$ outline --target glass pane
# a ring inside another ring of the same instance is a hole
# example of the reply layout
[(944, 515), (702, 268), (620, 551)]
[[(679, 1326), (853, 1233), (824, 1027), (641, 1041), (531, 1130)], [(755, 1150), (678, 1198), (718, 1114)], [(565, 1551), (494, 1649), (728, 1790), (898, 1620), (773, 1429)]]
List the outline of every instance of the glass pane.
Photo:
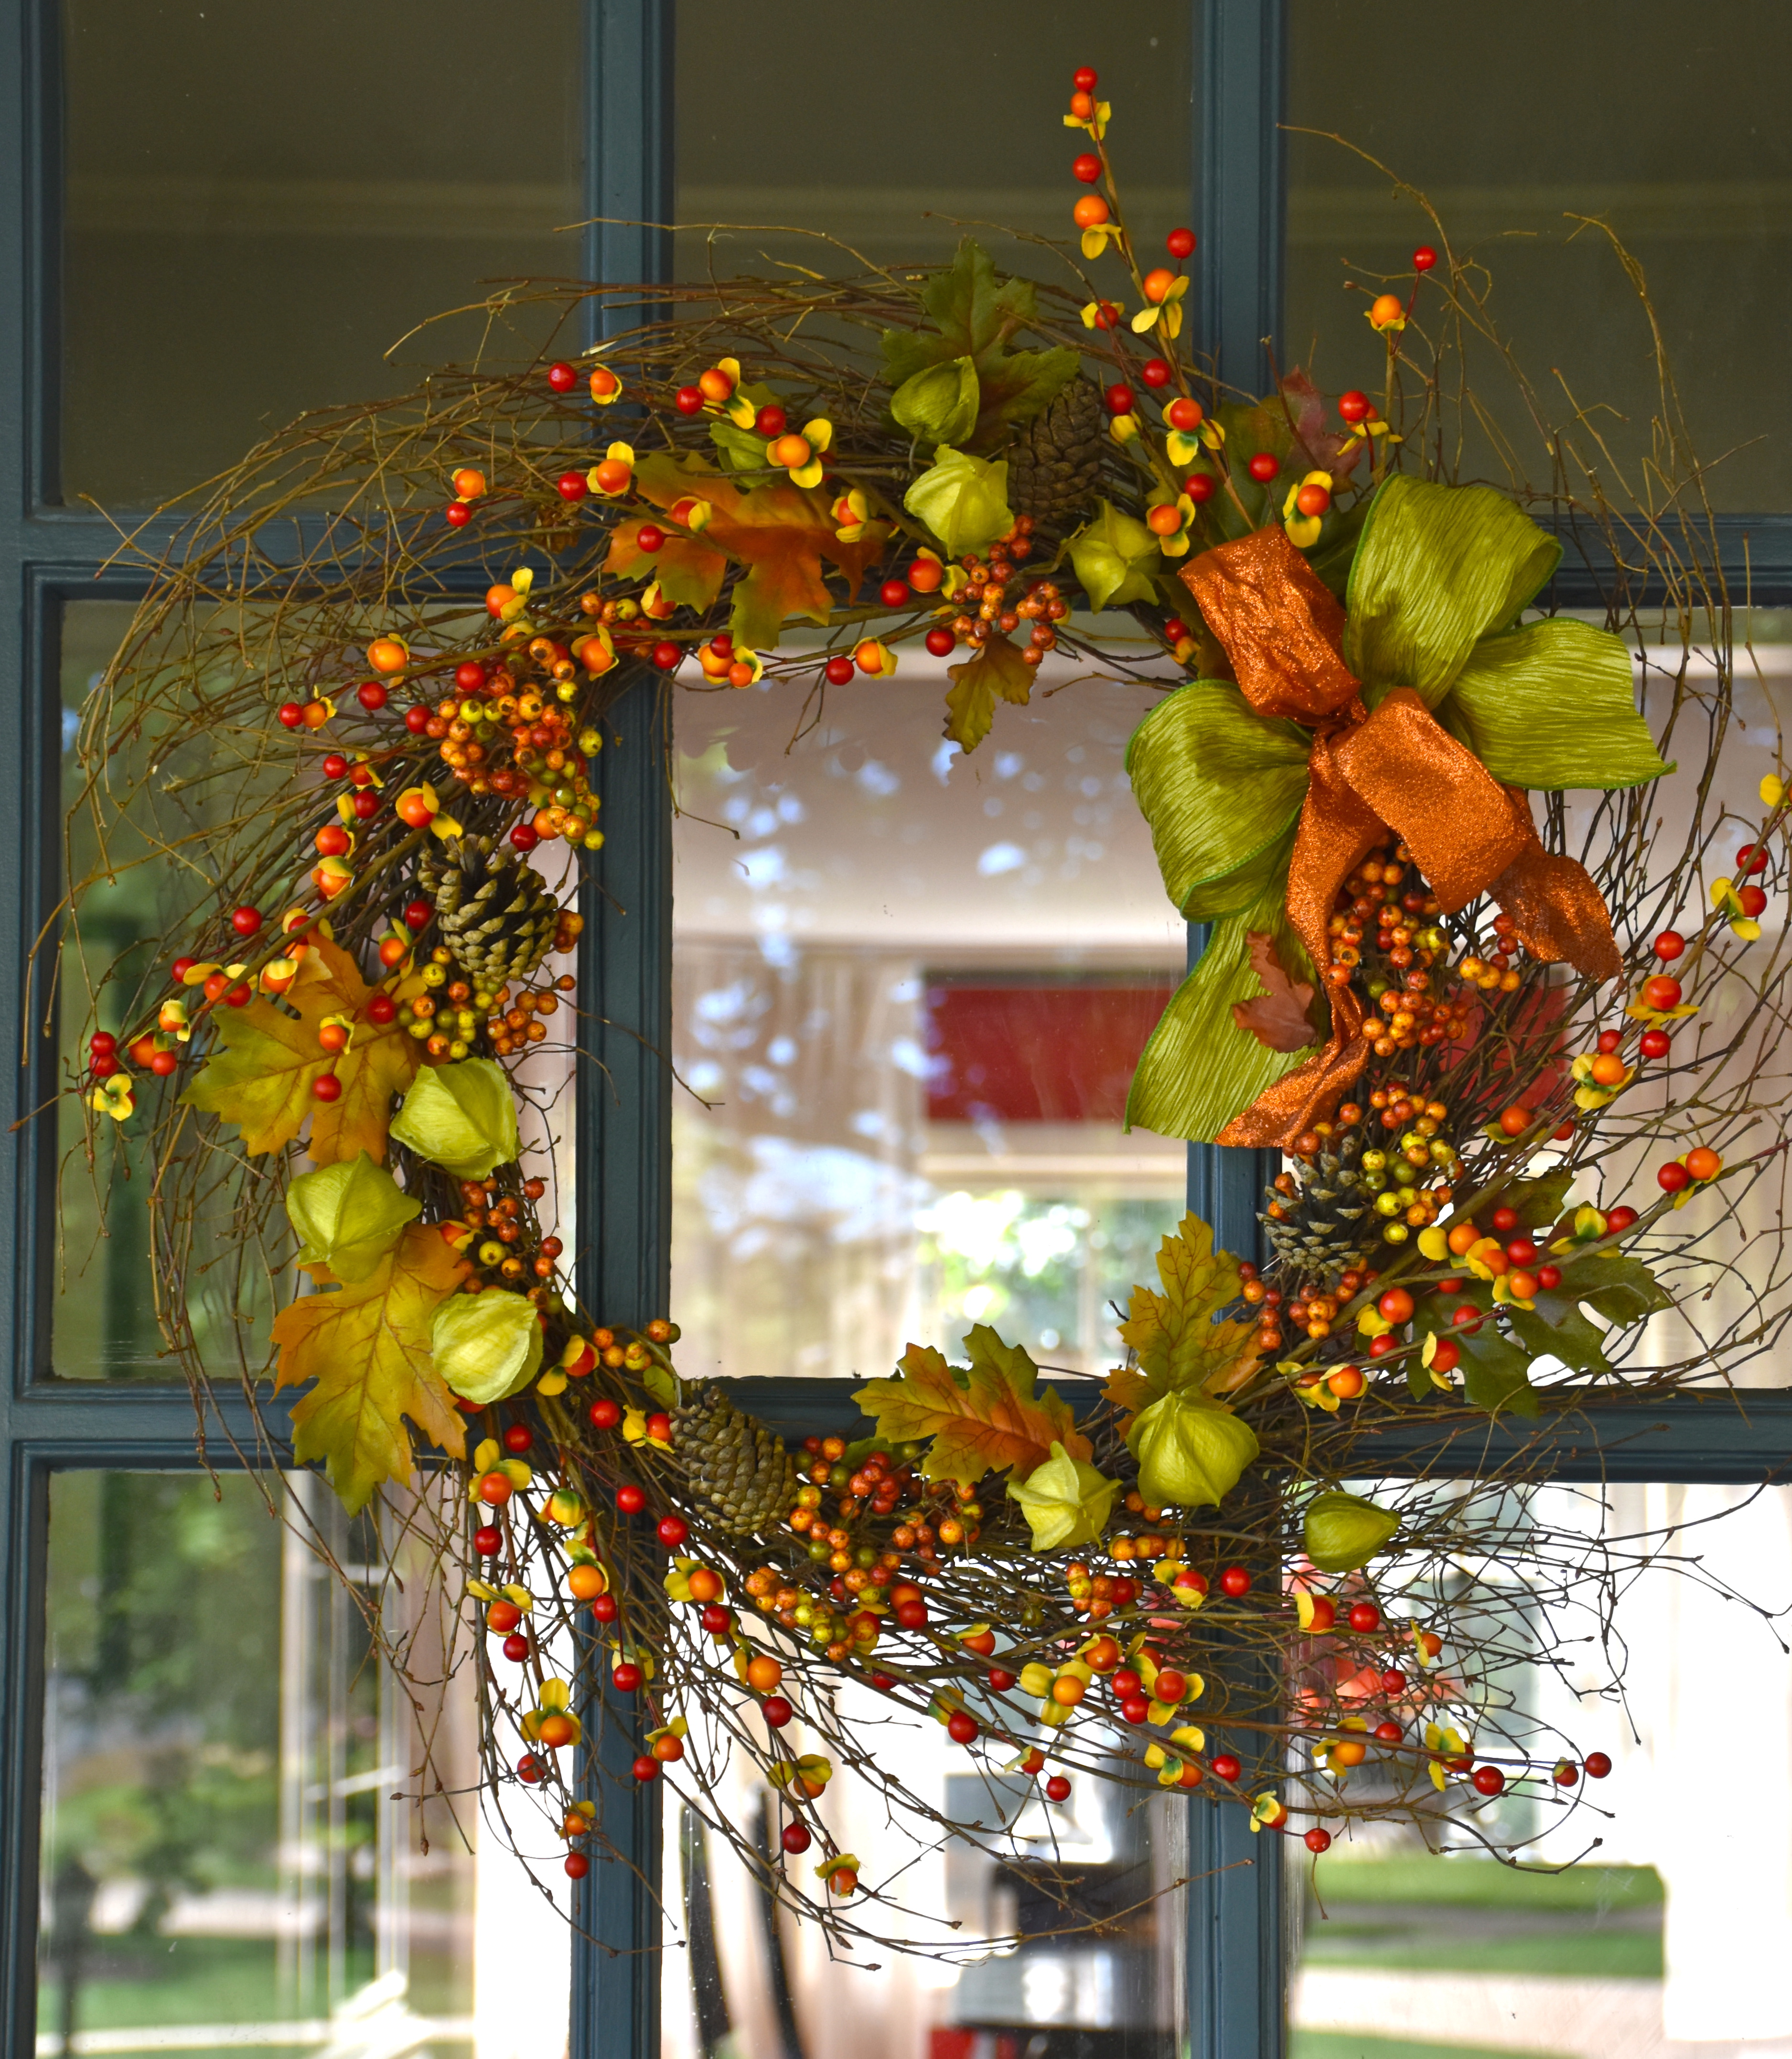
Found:
[(411, 339), (391, 363), (384, 355), (420, 321), (482, 301), (489, 281), (579, 271), (577, 240), (552, 232), (580, 218), (580, 10), (574, 0), (387, 0), (376, 8), (315, 0), (301, 12), (214, 0), (62, 0), (66, 203), (64, 246), (62, 485), (66, 500), (89, 494), (106, 505), (153, 504), (233, 464), (260, 436), (306, 410), (404, 390), (416, 367), (509, 346), (478, 312)]
[[(1412, 2059), (1519, 2051), (1583, 2059), (1641, 2053), (1768, 2059), (1792, 2039), (1792, 1999), (1777, 1972), (1792, 1941), (1792, 1664), (1770, 1620), (1736, 1595), (1777, 1607), (1792, 1578), (1792, 1490), (1643, 1484), (1541, 1492), (1531, 1519), (1629, 1566), (1648, 1555), (1656, 1563), (1625, 1579), (1607, 1629), (1588, 1579), (1574, 1616), (1533, 1615), (1531, 1635), (1499, 1683), (1531, 1722), (1483, 1727), (1452, 1694), (1455, 1647), (1393, 1712), (1412, 1730), (1424, 1719), (1452, 1722), (1515, 1783), (1493, 1802), (1452, 1778), (1424, 1832), (1360, 1822), (1316, 1862), (1290, 1836), (1291, 1885), (1304, 1918), (1290, 1996), (1291, 2059)], [(1396, 1785), (1392, 1754), (1348, 1775), (1349, 1800), (1371, 1807)], [(1562, 1752), (1607, 1754), (1610, 1774), (1561, 1787), (1551, 1775)], [(1726, 1737), (1741, 1750), (1732, 1795), (1714, 1793), (1713, 1773)], [(1483, 1839), (1511, 1847), (1516, 1867), (1491, 1857)]]
[(1122, 1128), (1131, 1066), (1185, 963), (1184, 928), (1168, 901), (1123, 768), (1126, 738), (1156, 696), (1151, 685), (1086, 679), (1012, 709), (974, 759), (940, 741), (926, 706), (944, 675), (906, 656), (903, 687), (833, 691), (820, 723), (801, 735), (790, 696), (768, 689), (682, 697), (675, 859), (675, 1061), (687, 1089), (675, 1102), (673, 1298), (686, 1376), (887, 1373), (909, 1340), (953, 1344), (970, 1322), (988, 1321), (1052, 1364), (1096, 1372), (1117, 1346), (1112, 1313), (1181, 1212), (1186, 1154), (1180, 1143)]
[[(998, 233), (1004, 228), (1068, 241), (1075, 188), (1067, 170), (1075, 140), (1060, 124), (1072, 69), (1083, 62), (1098, 68), (1102, 94), (1116, 108), (1113, 148), (1130, 221), (1153, 241), (1189, 217), (1193, 166), (1190, 14), (1141, 0), (1119, 0), (1079, 28), (1074, 52), (1056, 34), (1015, 37), (998, 18), (961, 17), (937, 5), (903, 15), (897, 42), (917, 35), (950, 57), (919, 72), (868, 64), (865, 42), (803, 0), (753, 0), (730, 11), (727, 34), (685, 34), (678, 39), (676, 221), (700, 226), (678, 239), (677, 265), (681, 280), (766, 269), (768, 259), (826, 272), (859, 271), (854, 252), (877, 264), (947, 258), (966, 233), (984, 241), (1000, 268), (1073, 283), (1061, 261)], [(878, 135), (908, 139), (902, 148), (871, 145), (872, 128), (855, 126), (874, 111)], [(746, 111), (787, 108), (790, 118), (745, 121)], [(742, 227), (810, 231), (810, 236), (740, 233)], [(812, 239), (818, 232), (850, 248), (832, 251)], [(735, 225), (712, 237), (702, 225)]]
[[(329, 2046), (340, 2055), (479, 2050), (482, 2059), (560, 2051), (564, 2039), (566, 1934), (508, 1853), (478, 1834), (476, 1713), (464, 1692), (450, 1691), (440, 1711), (414, 1710), (370, 1659), (369, 1613), (390, 1638), (412, 1638), (414, 1671), (448, 1659), (452, 1626), (421, 1567), (397, 1563), (403, 1585), (385, 1578), (388, 1557), (368, 1523), (348, 1523), (319, 1480), (120, 1472), (58, 1474), (51, 1484), (38, 2019), (41, 2049), (123, 2054), (248, 2045), (291, 2053)], [(531, 1994), (518, 1997), (520, 1934), (528, 1938)], [(324, 1565), (301, 1525), (332, 1551), (352, 1587)]]
[[(1792, 397), (1756, 369), (1774, 359), (1792, 311), (1792, 215), (1785, 205), (1792, 157), (1779, 84), (1792, 60), (1792, 14), (1771, 0), (1743, 0), (1691, 17), (1677, 0), (1591, 0), (1567, 10), (1542, 0), (1452, 12), (1447, 35), (1427, 0), (1289, 0), (1288, 234), (1284, 351), (1331, 392), (1358, 385), (1379, 394), (1385, 355), (1363, 318), (1368, 301), (1344, 281), (1407, 290), (1414, 246), (1437, 241), (1430, 222), (1386, 176), (1330, 137), (1366, 150), (1436, 205), (1457, 256), (1485, 265), (1495, 285), (1491, 306), (1555, 420), (1593, 406), (1615, 472), (1639, 494), (1659, 404), (1649, 329), (1608, 239), (1568, 217), (1603, 217), (1644, 265), (1676, 370), (1686, 422), (1715, 505), (1729, 509), (1786, 508)], [(1489, 360), (1472, 366), (1507, 432), (1521, 437), (1526, 420)], [(1519, 447), (1535, 485), (1549, 485), (1547, 454), (1535, 437)], [(1439, 302), (1434, 288), (1420, 293), (1420, 320), (1428, 330)], [(1495, 463), (1485, 445), (1471, 444), (1467, 476)]]

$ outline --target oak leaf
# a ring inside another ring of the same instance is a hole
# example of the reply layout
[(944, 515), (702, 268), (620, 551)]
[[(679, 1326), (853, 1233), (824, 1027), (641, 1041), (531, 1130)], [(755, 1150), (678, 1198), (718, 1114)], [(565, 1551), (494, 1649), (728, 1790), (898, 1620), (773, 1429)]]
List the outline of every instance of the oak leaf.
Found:
[(943, 735), (958, 743), (966, 755), (974, 750), (990, 729), (997, 697), (1013, 704), (1027, 704), (1036, 673), (1025, 663), (1017, 647), (1005, 635), (995, 634), (970, 662), (947, 667), (953, 684), (946, 697), (948, 715)]
[(1075, 1424), (1067, 1403), (1049, 1387), (1036, 1394), (1037, 1368), (1022, 1347), (1008, 1345), (989, 1326), (978, 1324), (963, 1340), (971, 1362), (968, 1368), (954, 1368), (935, 1348), (910, 1344), (903, 1356), (900, 1376), (871, 1381), (852, 1397), (865, 1413), (874, 1418), (880, 1441), (932, 1440), (919, 1469), (927, 1480), (971, 1483), (991, 1472), (1011, 1469), (1025, 1476), (1050, 1460), (1056, 1444), (1073, 1460), (1089, 1459), (1093, 1447)]
[(1164, 1237), (1156, 1260), (1163, 1292), (1135, 1285), (1120, 1334), (1137, 1356), (1137, 1367), (1114, 1370), (1104, 1390), (1106, 1398), (1129, 1413), (1138, 1412), (1169, 1393), (1197, 1387), (1207, 1394), (1231, 1392), (1249, 1378), (1260, 1356), (1252, 1321), (1214, 1320), (1216, 1311), (1238, 1300), (1243, 1283), (1236, 1259), (1213, 1249), (1211, 1228), (1192, 1213), (1186, 1214), (1175, 1234)]
[[(394, 1096), (403, 1092), (419, 1068), (418, 1048), (396, 1020), (383, 1026), (368, 1022), (362, 1014), (372, 992), (351, 957), (328, 939), (311, 939), (286, 998), (297, 1016), (257, 998), (240, 1009), (216, 1007), (209, 1017), (220, 1045), (182, 1096), (182, 1102), (237, 1125), (250, 1155), (281, 1150), (311, 1123), (308, 1153), (319, 1167), (352, 1159), (364, 1151), (376, 1162), (384, 1160)], [(318, 1030), (326, 1018), (340, 1015), (354, 1019), (349, 1048), (333, 1058), (318, 1045)], [(338, 1099), (327, 1104), (315, 1098), (313, 1083), (326, 1070), (333, 1070), (342, 1089)]]
[[(295, 1456), (301, 1462), (323, 1460), (336, 1494), (352, 1514), (383, 1481), (410, 1477), (414, 1460), (406, 1417), (441, 1448), (458, 1457), (464, 1454), (464, 1423), (432, 1359), (432, 1327), (437, 1307), (453, 1292), (468, 1268), (432, 1225), (408, 1225), (392, 1251), (362, 1280), (304, 1296), (276, 1315), (271, 1335), (280, 1350), (276, 1389), (316, 1382), (292, 1409)], [(335, 1284), (326, 1268), (311, 1268), (319, 1281)]]
[(1247, 1002), (1232, 1003), (1232, 1012), (1236, 1025), (1272, 1051), (1289, 1053), (1310, 1047), (1319, 1039), (1308, 1014), (1316, 990), (1311, 984), (1292, 979), (1280, 962), (1273, 938), (1264, 932), (1252, 931), (1247, 933), (1251, 966), (1265, 990), (1262, 995)]

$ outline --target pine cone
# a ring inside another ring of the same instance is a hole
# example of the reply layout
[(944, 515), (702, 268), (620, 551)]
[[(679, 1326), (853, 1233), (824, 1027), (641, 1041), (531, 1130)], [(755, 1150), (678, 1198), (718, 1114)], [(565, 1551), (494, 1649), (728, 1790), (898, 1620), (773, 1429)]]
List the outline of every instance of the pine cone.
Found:
[(686, 1472), (687, 1491), (692, 1501), (707, 1508), (723, 1527), (740, 1536), (760, 1533), (790, 1514), (797, 1484), (794, 1464), (782, 1440), (735, 1408), (719, 1388), (711, 1385), (674, 1410), (675, 1450)]
[(495, 990), (508, 981), (526, 979), (540, 966), (553, 943), (560, 910), (543, 880), (518, 854), (499, 848), (488, 838), (454, 839), (438, 854), (427, 852), (419, 861), (419, 879), (439, 913), (443, 940), (473, 982)]
[(1364, 1145), (1361, 1130), (1352, 1127), (1327, 1143), (1316, 1158), (1301, 1162), (1296, 1169), (1300, 1191), (1290, 1199), (1268, 1189), (1269, 1213), (1260, 1217), (1276, 1257), (1301, 1287), (1332, 1287), (1341, 1272), (1366, 1264), (1380, 1242), (1380, 1221), (1360, 1163)]
[(1072, 380), (1041, 414), (1023, 427), (1009, 451), (1008, 497), (1013, 512), (1031, 517), (1039, 534), (1055, 539), (1069, 530), (1087, 509), (1098, 488), (1106, 446), (1106, 419), (1101, 396), (1092, 381), (1079, 377)]

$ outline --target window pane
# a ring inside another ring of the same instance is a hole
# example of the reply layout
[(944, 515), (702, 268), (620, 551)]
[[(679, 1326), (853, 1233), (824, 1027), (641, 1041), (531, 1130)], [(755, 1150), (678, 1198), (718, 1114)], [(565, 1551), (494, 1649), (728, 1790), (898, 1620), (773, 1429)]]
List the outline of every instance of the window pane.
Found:
[[(1360, 1824), (1316, 1863), (1290, 1838), (1291, 1885), (1304, 1915), (1290, 1997), (1291, 2059), (1387, 2059), (1520, 2050), (1579, 2059), (1646, 2053), (1768, 2055), (1792, 2037), (1792, 1999), (1777, 1972), (1792, 1943), (1792, 1665), (1772, 1623), (1723, 1590), (1777, 1607), (1792, 1575), (1792, 1491), (1727, 1487), (1640, 1485), (1543, 1491), (1532, 1506), (1535, 1521), (1631, 1563), (1651, 1554), (1659, 1562), (1626, 1584), (1604, 1632), (1592, 1583), (1581, 1583), (1581, 1609), (1548, 1628), (1534, 1611), (1529, 1641), (1496, 1684), (1535, 1721), (1499, 1737), (1452, 1702), (1456, 1647), (1393, 1712), (1413, 1732), (1427, 1718), (1453, 1724), (1512, 1779), (1527, 1758), (1534, 1770), (1491, 1802), (1452, 1778), (1422, 1835), (1390, 1824)], [(1729, 1800), (1713, 1793), (1714, 1751), (1738, 1734), (1737, 1711), (1746, 1711), (1746, 1758)], [(1348, 1775), (1350, 1801), (1369, 1806), (1393, 1794), (1392, 1754)], [(1607, 1753), (1610, 1776), (1560, 1788), (1550, 1776), (1561, 1752)], [(1481, 1837), (1518, 1846), (1516, 1870), (1479, 1848)]]
[(62, 484), (65, 499), (90, 494), (107, 505), (153, 504), (229, 466), (260, 436), (306, 409), (369, 399), (409, 386), (413, 367), (506, 345), (476, 313), (412, 339), (392, 364), (383, 355), (419, 321), (483, 299), (485, 281), (579, 271), (578, 241), (552, 232), (579, 218), (579, 11), (575, 0), (388, 0), (376, 7), (313, 0), (301, 13), (225, 0), (62, 0), (66, 157)]
[[(273, 2051), (467, 2053), (476, 2038), (481, 2059), (560, 2051), (564, 2037), (566, 1933), (501, 1845), (479, 1838), (475, 1707), (458, 1687), (447, 1694), (439, 1718), (389, 1690), (370, 1655), (368, 1610), (391, 1637), (412, 1637), (415, 1672), (447, 1658), (439, 1595), (420, 1567), (399, 1562), (403, 1587), (384, 1579), (386, 1555), (370, 1523), (348, 1523), (319, 1479), (73, 1472), (51, 1481), (38, 2026), (48, 2047), (117, 2054), (248, 2045)], [(313, 1526), (356, 1584), (352, 1592), (293, 1526)], [(522, 1997), (515, 1974), (526, 1938), (532, 1977)]]
[[(1426, 0), (1290, 0), (1288, 122), (1358, 145), (1436, 203), (1458, 255), (1484, 263), (1495, 283), (1491, 306), (1557, 421), (1578, 405), (1607, 407), (1596, 424), (1631, 492), (1644, 491), (1641, 466), (1659, 409), (1648, 328), (1607, 237), (1564, 217), (1604, 217), (1645, 267), (1677, 371), (1686, 421), (1716, 505), (1730, 510), (1786, 508), (1792, 396), (1758, 370), (1775, 361), (1792, 313), (1792, 136), (1783, 118), (1781, 82), (1792, 61), (1792, 13), (1768, 0), (1689, 11), (1676, 0), (1589, 0), (1568, 9), (1540, 0), (1452, 12), (1446, 34)], [(1385, 355), (1363, 318), (1368, 301), (1342, 284), (1391, 273), (1404, 293), (1415, 245), (1436, 241), (1428, 220), (1380, 173), (1325, 136), (1290, 134), (1285, 352), (1328, 390), (1380, 388)], [(1519, 436), (1526, 420), (1486, 357), (1471, 367), (1507, 432)], [(1549, 485), (1547, 453), (1536, 438), (1520, 446), (1534, 485)], [(1469, 476), (1494, 462), (1479, 443), (1467, 453)], [(1428, 329), (1438, 297), (1422, 289), (1419, 317)]]
[[(1190, 13), (1140, 0), (1117, 0), (1080, 29), (1074, 53), (1055, 34), (1015, 36), (1004, 18), (966, 14), (938, 0), (909, 8), (874, 36), (891, 40), (882, 66), (844, 17), (805, 0), (750, 0), (730, 11), (727, 34), (685, 33), (678, 39), (676, 213), (679, 222), (779, 227), (830, 234), (851, 250), (830, 251), (809, 237), (693, 232), (680, 238), (676, 259), (681, 279), (765, 269), (766, 257), (829, 272), (858, 271), (851, 251), (877, 263), (947, 258), (965, 233), (982, 239), (1001, 268), (1072, 282), (1057, 260), (999, 234), (1003, 227), (1068, 241), (1075, 188), (1067, 170), (1077, 139), (1060, 125), (1072, 69), (1081, 62), (1098, 67), (1102, 94), (1117, 110), (1112, 141), (1129, 221), (1153, 241), (1189, 218), (1192, 180)], [(939, 61), (909, 70), (902, 54), (926, 46)]]
[(685, 1087), (674, 1105), (674, 1297), (687, 1375), (886, 1374), (910, 1340), (953, 1345), (970, 1323), (986, 1320), (1050, 1364), (1094, 1372), (1117, 1347), (1113, 1312), (1181, 1213), (1186, 1153), (1180, 1143), (1122, 1128), (1132, 1065), (1184, 966), (1184, 928), (1168, 901), (1123, 768), (1126, 738), (1157, 696), (1150, 685), (1085, 680), (1010, 709), (973, 759), (940, 742), (926, 703), (946, 685), (942, 670), (905, 655), (902, 687), (831, 690), (821, 722), (793, 742), (799, 714), (787, 687), (681, 697), (675, 903), (675, 1059)]

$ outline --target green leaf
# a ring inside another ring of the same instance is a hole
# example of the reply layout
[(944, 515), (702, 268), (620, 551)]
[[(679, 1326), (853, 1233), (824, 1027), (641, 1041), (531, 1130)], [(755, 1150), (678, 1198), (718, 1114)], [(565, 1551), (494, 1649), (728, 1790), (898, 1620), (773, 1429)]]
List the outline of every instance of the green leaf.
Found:
[(1290, 978), (1318, 986), (1304, 947), (1287, 921), (1284, 885), (1272, 880), (1245, 910), (1214, 922), (1199, 963), (1178, 989), (1141, 1053), (1129, 1097), (1126, 1123), (1187, 1140), (1212, 1141), (1230, 1120), (1271, 1085), (1304, 1061), (1308, 1052), (1276, 1052), (1236, 1024), (1231, 1008), (1258, 996), (1262, 985), (1251, 962), (1250, 934), (1267, 934)]
[(295, 1262), (301, 1266), (325, 1265), (338, 1280), (351, 1283), (364, 1280), (395, 1246), (404, 1225), (421, 1213), (422, 1202), (404, 1193), (391, 1174), (363, 1151), (350, 1161), (340, 1162), (303, 1175), (293, 1181), (285, 1200), (288, 1215), (303, 1245)]
[(643, 1388), (653, 1398), (668, 1408), (677, 1406), (682, 1398), (679, 1384), (674, 1375), (656, 1362), (650, 1364), (640, 1377)]
[(1440, 711), (1440, 719), (1505, 783), (1538, 790), (1629, 787), (1663, 777), (1671, 769), (1659, 759), (1650, 731), (1635, 706), (1631, 656), (1622, 637), (1570, 618), (1554, 618), (1484, 638), (1469, 653)]
[(1006, 499), (1008, 468), (1006, 460), (988, 462), (942, 444), (931, 465), (910, 487), (902, 500), (905, 508), (929, 527), (949, 560), (979, 550), (1012, 528), (1013, 518)]
[(1218, 1503), (1234, 1486), (1260, 1448), (1254, 1431), (1231, 1412), (1193, 1391), (1171, 1392), (1140, 1412), (1126, 1440), (1139, 1462), (1139, 1491), (1149, 1505), (1187, 1509)]
[(1125, 765), (1139, 807), (1151, 827), (1156, 852), (1169, 898), (1188, 919), (1209, 919), (1251, 901), (1260, 886), (1252, 864), (1291, 840), (1308, 783), (1309, 736), (1293, 723), (1258, 716), (1235, 685), (1201, 679), (1177, 690), (1147, 715), (1129, 739)]
[(978, 372), (971, 357), (963, 356), (914, 372), (893, 394), (890, 409), (897, 423), (926, 446), (961, 444), (974, 431), (979, 412), (980, 396)]
[(1614, 1370), (1603, 1350), (1603, 1334), (1583, 1315), (1572, 1296), (1546, 1290), (1537, 1294), (1534, 1312), (1516, 1308), (1509, 1311), (1512, 1329), (1533, 1356), (1551, 1356), (1573, 1371), (1609, 1375)]
[(1021, 1480), (1009, 1480), (1007, 1495), (1019, 1504), (1031, 1527), (1033, 1549), (1040, 1553), (1097, 1541), (1105, 1527), (1121, 1483), (1105, 1477), (1093, 1465), (1069, 1456), (1061, 1443), (1053, 1442), (1050, 1458)]
[(1215, 1320), (1218, 1311), (1238, 1301), (1242, 1282), (1238, 1260), (1228, 1253), (1214, 1251), (1210, 1225), (1189, 1211), (1173, 1233), (1164, 1236), (1155, 1260), (1163, 1292), (1135, 1285), (1120, 1335), (1137, 1358), (1137, 1368), (1115, 1368), (1103, 1390), (1105, 1397), (1127, 1412), (1137, 1412), (1167, 1392), (1196, 1386), (1216, 1393), (1243, 1383), (1259, 1356), (1254, 1320)]
[(535, 1378), (543, 1356), (543, 1332), (536, 1308), (524, 1296), (492, 1287), (476, 1294), (456, 1294), (444, 1300), (436, 1311), (432, 1332), (432, 1356), (436, 1372), (455, 1393), (486, 1406), (522, 1391)]
[(1017, 647), (1004, 635), (990, 635), (977, 655), (968, 662), (948, 667), (948, 675), (954, 683), (945, 698), (948, 715), (943, 734), (958, 743), (967, 755), (990, 730), (997, 697), (1012, 704), (1027, 705), (1036, 673), (1025, 663)]
[(483, 1179), (499, 1165), (516, 1160), (520, 1150), (515, 1097), (508, 1075), (493, 1060), (471, 1059), (419, 1072), (389, 1132), (395, 1140), (460, 1179)]
[(886, 377), (897, 390), (926, 368), (963, 358), (970, 360), (978, 380), (978, 417), (969, 441), (980, 451), (999, 444), (1006, 432), (1040, 412), (1081, 368), (1078, 352), (1058, 346), (1043, 351), (1009, 352), (1009, 339), (1037, 319), (1037, 296), (1031, 282), (1014, 277), (998, 282), (991, 260), (973, 238), (961, 241), (952, 265), (932, 277), (920, 297), (930, 328), (886, 330), (882, 339)]
[(1097, 515), (1069, 541), (1069, 551), (1076, 574), (1093, 610), (1156, 597), (1153, 575), (1161, 560), (1159, 540), (1144, 523), (1101, 501)]
[(1344, 657), (1372, 707), (1395, 685), (1412, 687), (1434, 709), (1451, 689), (1475, 643), (1487, 632), (1508, 626), (1553, 575), (1561, 547), (1503, 494), (1486, 487), (1455, 487), (1396, 474), (1382, 482), (1369, 507), (1348, 579)]
[(1540, 1412), (1540, 1403), (1529, 1381), (1529, 1360), (1525, 1352), (1494, 1332), (1488, 1325), (1475, 1334), (1462, 1329), (1453, 1332), (1461, 1350), (1465, 1393), (1469, 1402), (1491, 1415), (1507, 1409), (1519, 1416), (1534, 1416)]
[(768, 439), (719, 416), (711, 422), (709, 433), (711, 441), (719, 448), (731, 469), (767, 471), (769, 463), (767, 456)]
[(1511, 1207), (1522, 1222), (1535, 1229), (1547, 1229), (1563, 1215), (1576, 1173), (1571, 1168), (1557, 1168), (1535, 1177), (1512, 1181), (1497, 1197), (1496, 1205)]
[(1563, 1267), (1559, 1293), (1585, 1304), (1611, 1322), (1627, 1325), (1673, 1307), (1674, 1302), (1645, 1264), (1626, 1253), (1607, 1255), (1594, 1253), (1573, 1260)]
[(1339, 1490), (1320, 1493), (1308, 1506), (1302, 1526), (1305, 1554), (1319, 1571), (1337, 1573), (1359, 1569), (1387, 1546), (1400, 1527), (1401, 1517), (1365, 1499)]

